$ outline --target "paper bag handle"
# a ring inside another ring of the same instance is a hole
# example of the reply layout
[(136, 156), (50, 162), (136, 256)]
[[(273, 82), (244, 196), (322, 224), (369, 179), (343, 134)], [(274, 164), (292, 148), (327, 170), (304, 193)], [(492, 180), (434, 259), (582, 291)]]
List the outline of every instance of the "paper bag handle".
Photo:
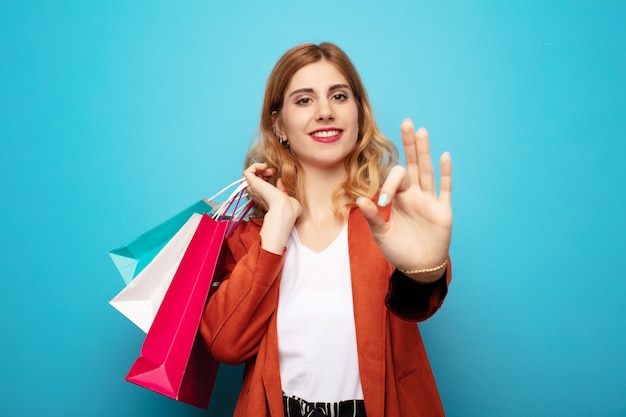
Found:
[[(217, 195), (219, 195), (233, 186), (239, 184), (231, 193), (224, 203), (222, 203), (218, 209), (214, 212), (212, 216), (215, 220), (219, 220), (223, 219), (234, 204), (233, 214), (232, 218), (236, 218), (238, 216), (241, 216), (241, 212), (238, 212), (238, 207), (241, 200), (248, 197), (248, 195), (245, 191), (245, 189), (248, 185), (247, 181), (243, 178), (234, 182), (220, 191)], [(249, 201), (241, 208), (245, 208), (251, 202)], [(242, 219), (239, 217), (236, 221)]]

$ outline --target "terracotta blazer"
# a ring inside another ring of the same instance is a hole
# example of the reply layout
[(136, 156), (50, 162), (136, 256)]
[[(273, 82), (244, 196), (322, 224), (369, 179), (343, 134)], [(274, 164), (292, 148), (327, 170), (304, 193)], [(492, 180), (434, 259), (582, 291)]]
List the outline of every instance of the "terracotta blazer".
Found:
[[(431, 284), (417, 284), (393, 268), (385, 258), (371, 236), (367, 222), (358, 209), (352, 209), (348, 222), (348, 237), (359, 365), (367, 417), (433, 417), (445, 415), (422, 340), (416, 322), (427, 319), (442, 305), (451, 277), (450, 264), (443, 278)], [(235, 366), (245, 362), (244, 379), (234, 416), (284, 417), (279, 365), (276, 314), (283, 256), (270, 253), (261, 248), (259, 234), (261, 223), (256, 221), (241, 223), (228, 242), (224, 281), (207, 303), (200, 329), (210, 353), (221, 362)]]

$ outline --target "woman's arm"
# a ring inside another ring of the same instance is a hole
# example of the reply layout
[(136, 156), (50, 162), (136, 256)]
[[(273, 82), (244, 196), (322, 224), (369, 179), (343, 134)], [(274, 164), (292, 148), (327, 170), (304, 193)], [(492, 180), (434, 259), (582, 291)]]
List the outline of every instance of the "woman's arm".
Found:
[(207, 303), (200, 328), (210, 353), (218, 360), (228, 364), (239, 364), (257, 353), (259, 343), (267, 330), (267, 326), (277, 306), (279, 279), (287, 239), (301, 211), (301, 204), (286, 193), (279, 178), (276, 187), (267, 181), (276, 171), (263, 163), (254, 163), (243, 172), (248, 183), (247, 192), (254, 202), (266, 210), (263, 222), (245, 222), (239, 225), (234, 235), (229, 241), (229, 252), (226, 258), (225, 278), (220, 286)]
[(212, 356), (221, 362), (233, 365), (240, 364), (257, 353), (259, 343), (266, 331), (268, 323), (277, 305), (279, 275), (283, 264), (283, 256), (266, 251), (260, 246), (260, 226), (252, 222), (244, 222), (238, 226), (234, 236), (229, 239), (224, 271), (224, 278), (220, 286), (207, 302), (200, 326), (200, 331)]

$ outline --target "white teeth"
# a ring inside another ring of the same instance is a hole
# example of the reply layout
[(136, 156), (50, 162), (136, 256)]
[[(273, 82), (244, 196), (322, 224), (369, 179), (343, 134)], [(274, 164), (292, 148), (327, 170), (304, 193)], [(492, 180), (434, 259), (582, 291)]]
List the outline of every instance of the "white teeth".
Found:
[(314, 132), (312, 135), (316, 137), (325, 138), (335, 136), (339, 134), (341, 132), (337, 130), (331, 130), (329, 131), (322, 131)]

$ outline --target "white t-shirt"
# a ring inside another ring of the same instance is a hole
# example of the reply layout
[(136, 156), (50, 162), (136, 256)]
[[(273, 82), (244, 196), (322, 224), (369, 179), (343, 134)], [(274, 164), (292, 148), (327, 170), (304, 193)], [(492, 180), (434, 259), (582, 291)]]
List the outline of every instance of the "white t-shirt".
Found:
[(302, 244), (294, 227), (288, 240), (286, 256), (280, 284), (277, 323), (281, 381), (284, 393), (288, 396), (296, 396), (311, 402), (334, 402), (363, 398), (358, 362), (346, 224), (335, 240), (319, 254)]

